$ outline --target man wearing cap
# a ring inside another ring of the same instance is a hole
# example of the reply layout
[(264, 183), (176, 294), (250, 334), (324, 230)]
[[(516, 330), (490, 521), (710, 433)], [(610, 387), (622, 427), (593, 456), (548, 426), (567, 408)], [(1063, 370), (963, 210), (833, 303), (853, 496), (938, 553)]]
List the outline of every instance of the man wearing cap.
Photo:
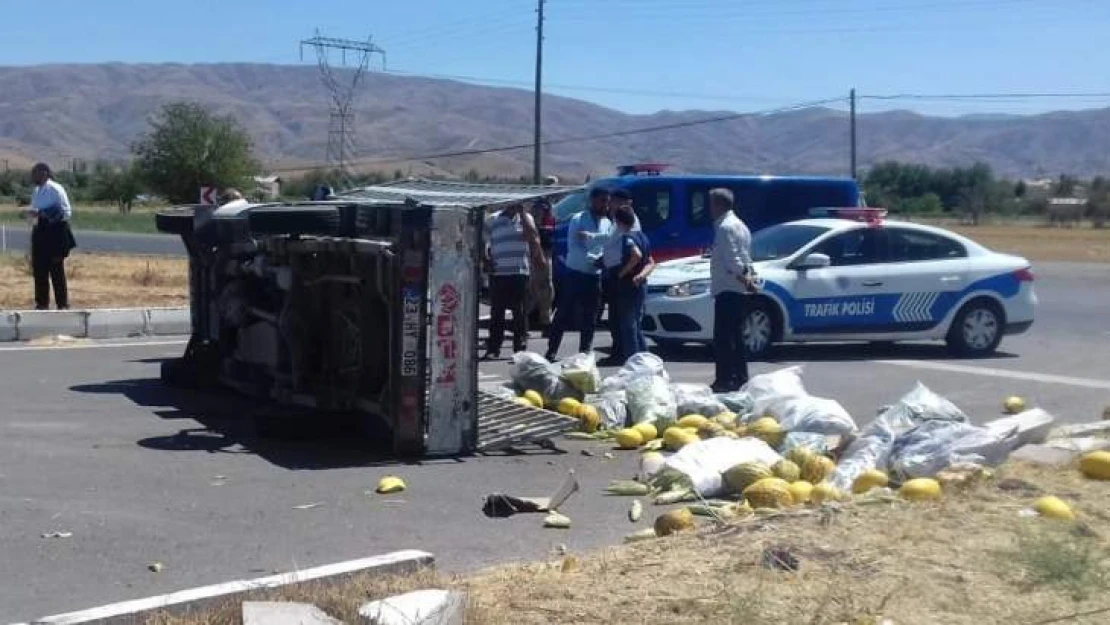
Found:
[(564, 272), (560, 277), (555, 316), (549, 331), (548, 360), (556, 359), (565, 331), (576, 323), (580, 324), (579, 353), (592, 353), (595, 328), (600, 296), (601, 260), (604, 245), (612, 231), (612, 225), (608, 217), (608, 191), (595, 186), (589, 193), (589, 208), (571, 217), (567, 231), (567, 253)]
[(38, 163), (32, 168), (31, 175), (35, 188), (32, 195), (30, 206), (24, 213), (27, 218), (35, 221), (31, 235), (31, 255), (34, 284), (36, 310), (49, 310), (51, 283), (53, 287), (56, 306), (60, 310), (69, 308), (67, 283), (64, 262), (76, 244), (69, 222), (72, 215), (72, 208), (64, 187), (53, 180), (51, 168), (46, 163)]

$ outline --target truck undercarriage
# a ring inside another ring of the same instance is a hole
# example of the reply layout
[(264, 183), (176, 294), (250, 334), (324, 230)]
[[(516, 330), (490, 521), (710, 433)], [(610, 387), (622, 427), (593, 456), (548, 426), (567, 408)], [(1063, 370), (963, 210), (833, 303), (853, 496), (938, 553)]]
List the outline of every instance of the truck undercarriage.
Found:
[(192, 336), (183, 358), (163, 363), (162, 380), (172, 385), (220, 387), (263, 400), (306, 408), (316, 419), (331, 414), (355, 414), (384, 423), (391, 433), (393, 450), (399, 455), (449, 455), (543, 440), (572, 426), (565, 419), (481, 394), (477, 382), (477, 334), (483, 222), (488, 206), (560, 190), (543, 187), (499, 196), (485, 185), (462, 185), (482, 188), (464, 199), (434, 190), (414, 190), (387, 186), (362, 189), (334, 201), (217, 207), (196, 205), (175, 208), (156, 215), (158, 230), (181, 236), (189, 253)]

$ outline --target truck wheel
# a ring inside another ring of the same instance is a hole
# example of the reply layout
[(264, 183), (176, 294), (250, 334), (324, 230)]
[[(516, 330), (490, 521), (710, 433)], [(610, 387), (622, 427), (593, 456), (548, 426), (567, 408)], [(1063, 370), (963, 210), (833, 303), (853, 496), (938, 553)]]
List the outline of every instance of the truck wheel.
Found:
[(340, 215), (335, 207), (299, 207), (297, 208), (257, 208), (247, 211), (248, 226), (251, 234), (272, 235), (338, 235), (340, 228)]
[(155, 213), (155, 221), (156, 229), (160, 232), (178, 235), (182, 235), (193, 232), (194, 228), (194, 210), (190, 207), (180, 207), (176, 208), (169, 208)]
[(182, 358), (166, 360), (162, 362), (160, 368), (160, 377), (163, 384), (172, 388), (187, 389), (196, 389), (199, 385), (198, 380), (194, 370), (188, 366)]

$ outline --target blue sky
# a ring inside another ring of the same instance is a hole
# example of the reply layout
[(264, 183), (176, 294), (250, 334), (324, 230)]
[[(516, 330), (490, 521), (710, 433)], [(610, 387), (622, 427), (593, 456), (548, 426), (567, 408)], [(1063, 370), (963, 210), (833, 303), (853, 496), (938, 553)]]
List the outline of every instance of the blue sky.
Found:
[[(854, 85), (861, 94), (948, 93), (1110, 92), (1110, 0), (548, 0), (545, 75), (547, 90), (631, 112), (649, 112), (664, 109), (760, 110), (843, 95)], [(48, 4), (3, 0), (4, 34), (0, 41), (0, 65), (115, 61), (130, 62), (219, 62), (314, 63), (311, 53), (301, 61), (297, 42), (319, 30), (328, 37), (372, 38), (386, 50), (389, 70), (425, 74), (493, 79), (499, 84), (530, 86), (533, 73), (535, 0), (268, 0), (192, 0), (185, 2), (118, 0), (54, 0)], [(1064, 99), (861, 101), (861, 112), (901, 107), (941, 114), (1020, 112), (1110, 106), (1110, 97)]]

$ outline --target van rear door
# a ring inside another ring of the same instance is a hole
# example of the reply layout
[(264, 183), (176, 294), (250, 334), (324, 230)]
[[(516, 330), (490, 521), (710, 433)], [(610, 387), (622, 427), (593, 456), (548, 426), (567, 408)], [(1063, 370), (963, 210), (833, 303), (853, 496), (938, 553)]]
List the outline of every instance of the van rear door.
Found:
[(626, 188), (632, 196), (633, 205), (642, 229), (652, 244), (653, 254), (658, 262), (667, 258), (677, 258), (683, 254), (675, 255), (671, 252), (682, 245), (680, 239), (683, 229), (682, 224), (674, 208), (676, 204), (673, 183), (659, 180), (639, 179), (631, 182)]

